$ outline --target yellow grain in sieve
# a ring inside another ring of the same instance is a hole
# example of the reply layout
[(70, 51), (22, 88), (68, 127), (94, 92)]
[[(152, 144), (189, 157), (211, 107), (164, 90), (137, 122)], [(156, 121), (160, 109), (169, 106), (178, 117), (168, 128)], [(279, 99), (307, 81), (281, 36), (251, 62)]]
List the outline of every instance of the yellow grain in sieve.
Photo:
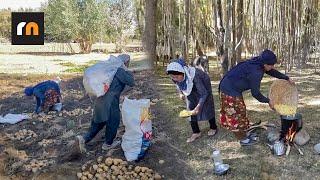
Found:
[(296, 114), (298, 101), (298, 93), (297, 88), (296, 86), (289, 83), (288, 81), (284, 80), (275, 80), (272, 84), (270, 88), (269, 95), (270, 100), (273, 102), (275, 110), (280, 114), (283, 115), (292, 115)]
[(295, 106), (286, 105), (282, 104), (276, 104), (278, 105), (274, 105), (275, 110), (280, 114), (283, 115), (295, 115), (297, 110), (297, 107)]

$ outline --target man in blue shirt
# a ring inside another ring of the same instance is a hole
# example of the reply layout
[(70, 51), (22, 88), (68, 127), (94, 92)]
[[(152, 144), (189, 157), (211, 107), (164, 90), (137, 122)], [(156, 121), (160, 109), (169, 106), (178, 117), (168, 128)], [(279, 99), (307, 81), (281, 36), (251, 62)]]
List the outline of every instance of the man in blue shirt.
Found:
[(246, 61), (242, 62), (238, 64), (228, 72), (225, 75), (221, 81), (219, 87), (221, 99), (220, 121), (221, 125), (230, 130), (234, 132), (236, 136), (240, 141), (240, 145), (251, 145), (256, 143), (255, 138), (246, 135), (246, 130), (249, 126), (249, 121), (246, 115), (246, 107), (243, 100), (242, 93), (247, 90), (250, 90), (253, 97), (257, 99), (260, 102), (265, 103), (269, 103), (269, 105), (273, 110), (273, 104), (270, 99), (264, 96), (260, 91), (260, 87), (261, 81), (265, 73), (276, 78), (288, 80), (290, 83), (294, 83), (289, 77), (281, 73), (274, 68), (274, 64), (276, 64), (277, 60), (276, 55), (270, 50), (266, 49), (258, 56)]

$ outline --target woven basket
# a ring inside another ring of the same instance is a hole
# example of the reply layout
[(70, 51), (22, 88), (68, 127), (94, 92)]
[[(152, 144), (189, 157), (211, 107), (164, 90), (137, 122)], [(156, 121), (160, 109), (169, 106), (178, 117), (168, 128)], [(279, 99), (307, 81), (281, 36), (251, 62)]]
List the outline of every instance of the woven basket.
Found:
[(270, 100), (274, 103), (274, 107), (277, 112), (282, 115), (295, 115), (297, 110), (298, 100), (298, 91), (296, 86), (289, 83), (288, 81), (284, 80), (275, 80), (272, 84), (270, 88), (269, 95)]

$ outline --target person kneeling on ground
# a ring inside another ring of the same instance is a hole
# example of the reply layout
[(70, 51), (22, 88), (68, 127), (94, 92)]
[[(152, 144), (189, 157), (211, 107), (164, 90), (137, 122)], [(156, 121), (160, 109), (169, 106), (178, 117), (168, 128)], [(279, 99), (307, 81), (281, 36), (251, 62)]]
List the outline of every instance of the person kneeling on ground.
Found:
[[(126, 85), (133, 87), (134, 85), (134, 78), (132, 73), (126, 68), (119, 67), (106, 94), (102, 96), (97, 98), (95, 102), (93, 118), (91, 122), (91, 126), (89, 130), (85, 135), (81, 136), (77, 136), (77, 143), (81, 152), (86, 152), (85, 144), (92, 140), (104, 126), (106, 127), (105, 134), (105, 141), (102, 146), (102, 150), (108, 150), (120, 145), (121, 141), (114, 140), (116, 136), (120, 121), (120, 110), (119, 106), (120, 96)], [(122, 61), (126, 67), (128, 67), (130, 60), (130, 56), (126, 54), (118, 55), (118, 59)]]
[(191, 121), (190, 122), (193, 133), (191, 137), (187, 139), (188, 143), (192, 142), (201, 136), (201, 133), (198, 125), (198, 121), (209, 120), (210, 128), (208, 132), (208, 136), (214, 136), (217, 131), (217, 126), (215, 120), (215, 116), (214, 103), (210, 78), (208, 74), (197, 68), (187, 66), (183, 59), (179, 59), (173, 62), (168, 65), (167, 70), (167, 74), (171, 76), (171, 78), (176, 85), (178, 90), (180, 94), (180, 99), (187, 99), (187, 109), (192, 111)]
[(54, 81), (49, 80), (40, 83), (35, 86), (32, 87), (32, 86), (25, 88), (24, 92), (26, 96), (35, 96), (36, 98), (36, 106), (35, 113), (39, 114), (41, 111), (45, 111), (45, 112), (49, 111), (54, 110), (53, 108), (55, 104), (60, 103), (61, 99), (60, 87), (59, 87), (58, 83)]

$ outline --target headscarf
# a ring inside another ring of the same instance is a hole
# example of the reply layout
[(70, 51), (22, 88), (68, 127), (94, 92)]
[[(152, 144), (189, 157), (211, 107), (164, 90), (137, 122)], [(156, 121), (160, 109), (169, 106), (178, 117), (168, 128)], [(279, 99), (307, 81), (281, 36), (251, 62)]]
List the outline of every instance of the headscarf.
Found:
[(121, 54), (116, 57), (124, 63), (124, 64), (128, 62), (130, 62), (130, 56), (127, 54)]
[(25, 95), (28, 96), (32, 96), (33, 94), (34, 89), (31, 85), (30, 87), (26, 87), (24, 91)]
[[(259, 65), (262, 69), (264, 64), (271, 65), (273, 65), (277, 63), (277, 58), (275, 54), (270, 50), (266, 49), (267, 50), (262, 51), (259, 56), (252, 57), (252, 58), (242, 62), (241, 62), (236, 65), (239, 65), (243, 63), (250, 64), (252, 64)], [(232, 70), (231, 68), (230, 72)]]
[(62, 80), (58, 75), (57, 77), (52, 80), (53, 81), (57, 83), (58, 84), (60, 84)]
[(179, 88), (185, 96), (191, 95), (189, 94), (191, 93), (193, 86), (193, 81), (195, 74), (195, 68), (193, 67), (188, 66), (182, 58), (179, 59), (171, 63), (167, 66), (167, 72), (172, 71), (180, 72), (184, 74), (184, 80), (181, 82), (174, 82)]
[(260, 61), (264, 64), (271, 65), (273, 65), (277, 63), (277, 58), (275, 54), (270, 50), (269, 49), (265, 49), (258, 57)]
[[(252, 58), (245, 61), (243, 61), (237, 64), (237, 66), (246, 65), (246, 64), (255, 65), (259, 66), (261, 69), (262, 71), (264, 68), (264, 64), (272, 65), (276, 64), (277, 60), (277, 58), (275, 54), (270, 50), (269, 49), (265, 49), (265, 50), (261, 52), (259, 56), (252, 57)], [(232, 74), (232, 72), (236, 66), (234, 67), (228, 71), (228, 75)], [(226, 75), (221, 79), (219, 86), (219, 93), (220, 91), (220, 86), (221, 82), (225, 79)], [(234, 72), (233, 75), (236, 75)]]

